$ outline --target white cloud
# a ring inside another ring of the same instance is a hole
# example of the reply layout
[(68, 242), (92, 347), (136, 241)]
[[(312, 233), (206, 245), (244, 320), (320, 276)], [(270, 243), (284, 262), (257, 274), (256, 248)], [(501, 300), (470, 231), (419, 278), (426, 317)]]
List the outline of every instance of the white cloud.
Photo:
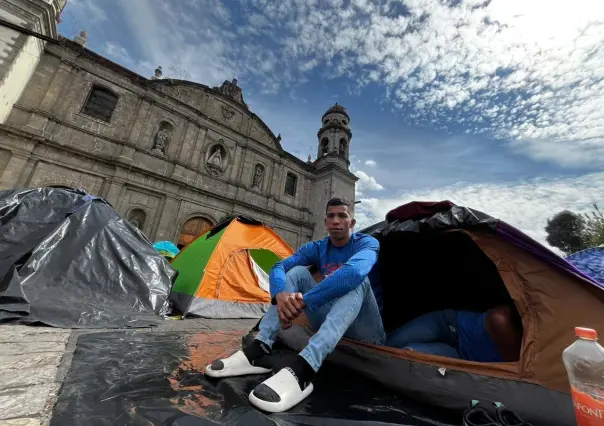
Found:
[[(213, 86), (220, 84), (224, 80), (232, 78), (235, 72), (236, 60), (242, 48), (235, 42), (237, 35), (233, 28), (232, 19), (230, 10), (217, 0), (186, 1), (177, 3), (165, 0), (130, 0), (118, 2), (121, 12), (133, 36), (133, 42), (139, 46), (138, 61), (134, 66), (135, 70), (144, 75), (150, 75), (156, 66), (161, 65), (164, 70), (177, 69), (189, 79)], [(265, 69), (270, 53), (257, 55), (255, 64), (260, 68)]]
[(363, 163), (367, 166), (370, 167), (375, 167), (377, 163), (373, 160), (367, 160)]
[(66, 12), (72, 12), (80, 14), (84, 18), (95, 20), (103, 22), (108, 20), (107, 16), (103, 9), (96, 4), (93, 0), (70, 0), (67, 5)]
[(61, 15), (61, 22), (69, 22), (69, 24), (61, 24), (61, 34), (66, 37), (71, 39), (85, 29), (89, 34), (89, 36), (98, 34), (97, 30), (101, 30), (103, 26), (107, 24), (108, 17), (101, 4), (92, 0), (69, 0)]
[(596, 173), (578, 177), (558, 179), (534, 179), (505, 184), (455, 185), (416, 192), (408, 192), (397, 197), (379, 198), (364, 198), (357, 209), (358, 230), (385, 219), (386, 213), (394, 208), (411, 201), (435, 201), (448, 200), (458, 205), (470, 207), (505, 221), (547, 246), (545, 230), (546, 220), (559, 211), (566, 209), (580, 213), (591, 211), (593, 203), (601, 204), (604, 191), (604, 173)]
[(514, 148), (537, 159), (553, 161), (565, 166), (604, 165), (604, 47), (604, 3), (599, 0), (584, 0), (577, 3), (564, 0), (465, 0), (454, 6), (450, 3), (431, 0), (405, 0), (404, 5), (408, 12), (403, 16), (401, 5), (393, 0), (340, 2), (318, 9), (315, 2), (304, 0), (283, 1), (273, 5), (262, 0), (247, 0), (248, 4), (265, 14), (271, 22), (287, 22), (274, 30), (282, 35), (277, 40), (278, 54), (293, 64), (302, 63), (296, 70), (303, 73), (318, 62), (330, 68), (324, 75), (344, 75), (357, 79), (361, 86), (371, 80), (394, 87), (395, 101), (407, 111), (409, 106), (415, 108), (418, 117), (444, 128), (465, 116), (481, 125), (468, 127), (469, 132), (489, 132), (499, 137), (515, 139)]
[(127, 50), (122, 46), (116, 43), (106, 41), (102, 48), (102, 53), (108, 57), (113, 59), (122, 63), (128, 60), (130, 56)]
[[(318, 73), (326, 78), (346, 76), (352, 94), (372, 82), (382, 85), (392, 105), (401, 109), (410, 123), (448, 130), (454, 125), (469, 133), (485, 134), (511, 141), (511, 148), (534, 159), (550, 161), (563, 166), (596, 168), (604, 166), (604, 5), (601, 0), (489, 0), (461, 0), (457, 2), (430, 0), (363, 0), (345, 1), (287, 0), (273, 2), (262, 0), (244, 0), (234, 3), (217, 0), (131, 0), (117, 2), (133, 36), (141, 51), (135, 70), (147, 76), (158, 65), (186, 70), (191, 79), (211, 86), (237, 75), (243, 87), (262, 86), (262, 94), (274, 94), (307, 82), (309, 73)], [(107, 19), (102, 0), (72, 0), (66, 10), (85, 11), (97, 21)], [(86, 14), (77, 12), (80, 19)]]
[(384, 189), (384, 187), (376, 181), (376, 179), (372, 176), (367, 175), (365, 172), (352, 170), (355, 175), (359, 178), (356, 185), (357, 190), (361, 192), (368, 190), (369, 191), (380, 191)]

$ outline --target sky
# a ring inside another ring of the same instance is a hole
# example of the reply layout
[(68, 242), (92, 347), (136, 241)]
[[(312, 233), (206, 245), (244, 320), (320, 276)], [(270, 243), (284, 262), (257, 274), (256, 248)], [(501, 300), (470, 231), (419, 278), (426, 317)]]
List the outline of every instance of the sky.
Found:
[(603, 0), (91, 0), (68, 0), (58, 31), (70, 39), (85, 29), (88, 33), (88, 48), (148, 78), (160, 64), (165, 76), (195, 81), (212, 87), (236, 77), (249, 107), (277, 134), (281, 133), (283, 148), (305, 160), (309, 154), (316, 156), (321, 115), (336, 102), (346, 107), (351, 119), (351, 169), (359, 179), (356, 190), (358, 228), (381, 221), (389, 210), (407, 202), (447, 200), (482, 211), (507, 222), (546, 245), (545, 221), (563, 209), (586, 213), (602, 201), (604, 190), (604, 4)]

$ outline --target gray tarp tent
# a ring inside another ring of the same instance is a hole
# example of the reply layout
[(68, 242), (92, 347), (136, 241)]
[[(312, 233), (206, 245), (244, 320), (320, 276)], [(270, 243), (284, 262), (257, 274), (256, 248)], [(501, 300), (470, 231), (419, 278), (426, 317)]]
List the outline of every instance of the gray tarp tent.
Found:
[(39, 323), (62, 327), (138, 327), (156, 324), (168, 310), (167, 298), (177, 274), (140, 231), (119, 216), (106, 201), (79, 190), (61, 187), (46, 187), (34, 189), (20, 189), (0, 191), (0, 322), (11, 322), (24, 324)]

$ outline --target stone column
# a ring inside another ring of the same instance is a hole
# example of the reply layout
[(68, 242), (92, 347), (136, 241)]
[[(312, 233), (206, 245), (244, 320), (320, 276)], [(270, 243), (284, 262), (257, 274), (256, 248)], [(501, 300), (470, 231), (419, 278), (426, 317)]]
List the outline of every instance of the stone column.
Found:
[(119, 181), (112, 181), (110, 184), (106, 194), (105, 193), (104, 197), (116, 210), (120, 207), (118, 204), (124, 183)]
[(146, 124), (152, 103), (149, 99), (143, 99), (142, 103), (139, 108), (136, 116), (134, 124), (128, 138), (129, 141), (138, 145), (138, 140), (145, 124)]
[[(73, 113), (78, 113), (83, 103), (79, 102), (79, 98), (86, 99), (91, 84), (84, 77), (84, 73), (71, 73), (70, 75), (69, 84), (66, 85), (64, 90), (60, 93), (61, 102), (56, 102), (51, 113), (64, 121), (68, 116), (70, 109), (73, 109)], [(71, 119), (67, 121), (72, 121)]]
[(207, 129), (202, 128), (197, 125), (198, 131), (197, 136), (193, 143), (193, 148), (190, 165), (194, 170), (198, 171), (202, 170), (203, 166), (201, 156), (204, 146), (207, 133)]
[[(171, 240), (174, 235), (178, 238), (176, 226), (178, 226), (176, 219), (179, 206), (179, 201), (172, 197), (168, 196), (165, 201), (156, 235), (155, 240)], [(176, 240), (171, 242), (176, 244)]]
[(39, 106), (40, 110), (51, 112), (52, 114), (56, 113), (54, 106), (59, 98), (62, 91), (68, 84), (68, 80), (71, 76), (72, 66), (62, 61), (59, 66), (47, 91), (42, 101)]
[(29, 158), (29, 154), (17, 153), (13, 152), (13, 154), (0, 178), (0, 189), (11, 189), (16, 187), (21, 178), (22, 173), (26, 169), (26, 165)]
[(230, 179), (239, 183), (243, 183), (242, 180), (242, 176), (246, 162), (247, 151), (248, 151), (247, 147), (236, 144), (234, 158)]
[(196, 125), (192, 123), (187, 121), (187, 126), (181, 137), (179, 143), (178, 160), (185, 164), (189, 165), (193, 165), (194, 147), (194, 143), (198, 136), (199, 129)]
[(14, 187), (25, 188), (29, 181), (36, 163), (36, 160), (34, 160), (30, 158), (28, 158), (19, 178)]
[(129, 128), (125, 133), (126, 134), (122, 135), (123, 139), (130, 140), (134, 127), (140, 117), (139, 116), (141, 108), (144, 102), (143, 97), (139, 96), (136, 102), (136, 105), (134, 109), (136, 110), (135, 116), (133, 120), (132, 119)]
[(269, 193), (277, 199), (281, 199), (281, 195), (279, 190), (281, 187), (281, 180), (282, 170), (283, 164), (276, 162), (273, 165), (273, 172), (271, 177), (270, 188)]

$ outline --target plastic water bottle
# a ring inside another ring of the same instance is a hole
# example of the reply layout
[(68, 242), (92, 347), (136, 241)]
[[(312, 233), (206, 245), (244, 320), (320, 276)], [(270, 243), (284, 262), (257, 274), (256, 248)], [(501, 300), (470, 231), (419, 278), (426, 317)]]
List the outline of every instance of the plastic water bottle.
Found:
[(604, 349), (598, 342), (597, 332), (591, 328), (575, 327), (575, 333), (578, 339), (563, 351), (563, 359), (568, 375), (571, 388), (571, 393), (578, 426), (604, 426)]

